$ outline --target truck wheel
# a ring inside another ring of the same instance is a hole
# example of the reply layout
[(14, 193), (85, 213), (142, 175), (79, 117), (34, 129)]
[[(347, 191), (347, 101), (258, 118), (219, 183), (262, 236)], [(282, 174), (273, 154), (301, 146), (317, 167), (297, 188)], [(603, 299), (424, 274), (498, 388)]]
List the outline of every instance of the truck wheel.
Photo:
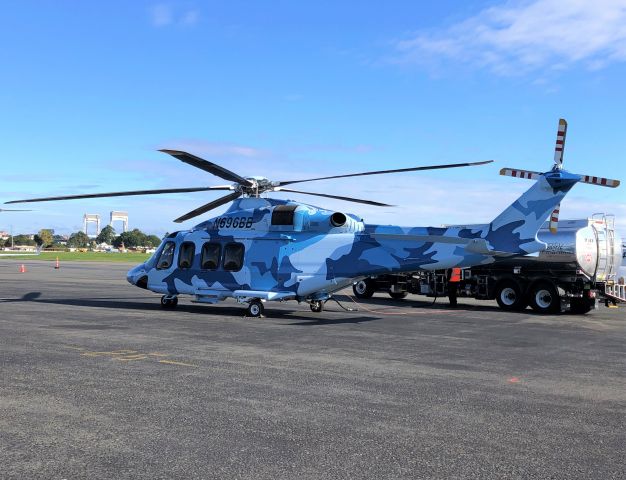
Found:
[(552, 284), (545, 282), (541, 282), (532, 287), (530, 293), (530, 302), (532, 309), (539, 313), (550, 314), (560, 313), (560, 298), (556, 289)]
[(516, 282), (512, 280), (507, 280), (500, 283), (496, 288), (496, 301), (501, 309), (509, 311), (520, 311), (526, 308), (527, 302), (523, 294), (521, 286)]
[(374, 287), (372, 279), (364, 279), (360, 281), (353, 285), (353, 291), (355, 296), (360, 299), (367, 299), (372, 297), (374, 292)]
[(590, 304), (589, 300), (582, 298), (572, 298), (570, 302), (570, 312), (573, 314), (586, 314), (592, 309), (592, 305)]
[(408, 294), (408, 292), (393, 292), (389, 291), (388, 293), (392, 299), (399, 300), (404, 299)]

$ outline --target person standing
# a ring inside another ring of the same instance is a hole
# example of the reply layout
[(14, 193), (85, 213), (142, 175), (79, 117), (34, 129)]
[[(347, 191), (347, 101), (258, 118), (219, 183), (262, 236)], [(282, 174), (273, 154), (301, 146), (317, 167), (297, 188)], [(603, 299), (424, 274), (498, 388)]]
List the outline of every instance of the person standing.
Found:
[(458, 286), (461, 279), (461, 268), (452, 268), (447, 270), (448, 290), (448, 294), (449, 302), (451, 307), (457, 307), (457, 300)]

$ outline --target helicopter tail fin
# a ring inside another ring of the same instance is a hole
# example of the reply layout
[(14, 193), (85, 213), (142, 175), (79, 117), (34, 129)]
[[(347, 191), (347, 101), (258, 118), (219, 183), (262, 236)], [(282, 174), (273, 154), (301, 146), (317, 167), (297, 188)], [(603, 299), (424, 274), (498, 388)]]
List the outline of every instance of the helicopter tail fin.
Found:
[(535, 184), (492, 221), (489, 225), (489, 231), (485, 237), (492, 249), (513, 254), (527, 254), (540, 251), (545, 248), (545, 244), (537, 240), (537, 233), (553, 210), (558, 205), (573, 186), (581, 180), (580, 176), (562, 170), (557, 169), (541, 174), (533, 172), (537, 179)]

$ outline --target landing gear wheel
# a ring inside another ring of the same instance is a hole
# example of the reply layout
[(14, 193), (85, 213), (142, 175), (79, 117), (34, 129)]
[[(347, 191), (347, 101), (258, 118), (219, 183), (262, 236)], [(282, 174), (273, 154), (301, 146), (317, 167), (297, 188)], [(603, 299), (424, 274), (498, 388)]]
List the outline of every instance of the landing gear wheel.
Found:
[(160, 303), (161, 303), (161, 307), (165, 309), (175, 309), (178, 304), (178, 300), (177, 296), (165, 295), (164, 294), (161, 298)]
[(353, 285), (353, 291), (355, 296), (360, 299), (367, 299), (372, 297), (374, 293), (374, 287), (372, 279), (364, 279), (359, 281)]
[(310, 304), (310, 308), (312, 312), (314, 312), (319, 313), (323, 311), (324, 306), (324, 302), (320, 301), (312, 301)]
[(530, 306), (538, 313), (551, 314), (560, 313), (560, 298), (556, 289), (551, 283), (541, 282), (532, 287), (530, 293)]
[(510, 280), (505, 280), (496, 286), (496, 300), (501, 309), (509, 311), (519, 311), (524, 310), (527, 306), (527, 301), (523, 294), (521, 286), (516, 281)]
[(262, 316), (264, 311), (264, 307), (262, 302), (259, 300), (252, 300), (249, 304), (247, 308), (247, 315), (251, 317), (255, 317), (257, 318)]
[(408, 294), (408, 292), (393, 292), (389, 291), (388, 293), (392, 299), (399, 300), (404, 299)]

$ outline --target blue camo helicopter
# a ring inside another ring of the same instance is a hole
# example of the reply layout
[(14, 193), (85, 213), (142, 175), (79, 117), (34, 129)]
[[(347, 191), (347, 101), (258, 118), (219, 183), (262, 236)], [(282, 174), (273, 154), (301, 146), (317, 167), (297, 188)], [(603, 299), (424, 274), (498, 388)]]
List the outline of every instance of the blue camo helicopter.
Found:
[(384, 273), (466, 267), (494, 262), (497, 257), (532, 254), (543, 250), (546, 244), (537, 240), (537, 232), (551, 212), (556, 216), (560, 202), (577, 182), (616, 187), (620, 181), (572, 174), (562, 169), (562, 151), (567, 123), (562, 119), (559, 124), (554, 168), (544, 173), (502, 168), (500, 174), (537, 180), (534, 185), (488, 224), (444, 227), (404, 227), (367, 224), (356, 215), (324, 209), (295, 201), (261, 197), (268, 192), (290, 192), (379, 206), (389, 206), (375, 201), (289, 189), (285, 186), (305, 182), (352, 177), (482, 165), (492, 161), (415, 167), (285, 181), (272, 181), (264, 177), (243, 177), (223, 167), (183, 151), (161, 150), (183, 162), (234, 183), (221, 186), (116, 192), (18, 200), (5, 203), (15, 203), (105, 197), (224, 190), (232, 192), (177, 218), (174, 222), (183, 222), (230, 202), (230, 208), (220, 216), (204, 221), (192, 228), (167, 235), (151, 258), (127, 272), (127, 281), (134, 285), (161, 294), (161, 307), (176, 308), (179, 295), (192, 295), (195, 302), (213, 304), (231, 297), (247, 306), (247, 315), (253, 317), (264, 315), (264, 302), (294, 300), (308, 303), (312, 311), (321, 312), (333, 293), (368, 276)]

